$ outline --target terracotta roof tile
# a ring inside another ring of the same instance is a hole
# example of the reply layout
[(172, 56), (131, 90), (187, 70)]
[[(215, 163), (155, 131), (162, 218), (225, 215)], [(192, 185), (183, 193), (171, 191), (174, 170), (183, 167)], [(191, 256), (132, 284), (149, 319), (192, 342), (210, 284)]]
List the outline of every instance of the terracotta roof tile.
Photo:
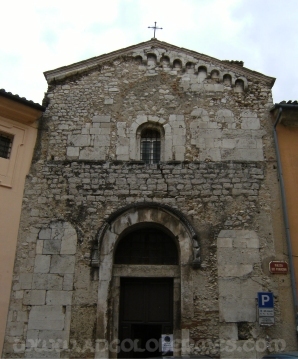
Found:
[(28, 100), (24, 97), (19, 97), (21, 96), (13, 94), (10, 92), (8, 92), (3, 89), (0, 89), (0, 96), (2, 96), (13, 100), (39, 110), (44, 111), (45, 109), (45, 107), (41, 105), (30, 100)]

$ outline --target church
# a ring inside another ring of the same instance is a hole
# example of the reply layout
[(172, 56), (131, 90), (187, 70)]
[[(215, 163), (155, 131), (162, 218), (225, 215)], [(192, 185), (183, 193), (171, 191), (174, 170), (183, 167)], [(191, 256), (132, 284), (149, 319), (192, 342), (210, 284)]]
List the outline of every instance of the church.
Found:
[[(288, 262), (287, 246), (283, 221), (273, 136), (273, 120), (270, 113), (273, 104), (271, 90), (275, 79), (244, 67), (243, 61), (220, 60), (152, 38), (148, 41), (44, 73), (48, 86), (43, 105), (46, 109), (41, 120), (31, 169), (26, 179), (3, 356), (7, 358), (138, 358), (157, 357), (167, 353), (175, 356), (208, 355), (214, 358), (260, 358), (269, 351), (296, 348), (295, 314), (289, 273), (271, 273), (269, 264), (275, 261)], [(260, 311), (259, 293), (271, 293), (275, 307)]]

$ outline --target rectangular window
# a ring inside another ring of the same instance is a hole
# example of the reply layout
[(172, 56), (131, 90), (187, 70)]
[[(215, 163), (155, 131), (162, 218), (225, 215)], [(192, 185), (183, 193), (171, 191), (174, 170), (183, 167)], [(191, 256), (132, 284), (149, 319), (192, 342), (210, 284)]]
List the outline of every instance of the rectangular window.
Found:
[(10, 157), (12, 145), (13, 140), (13, 136), (12, 136), (8, 134), (0, 133), (0, 157), (7, 159), (11, 158)]
[(153, 150), (153, 163), (158, 163), (160, 160), (160, 141), (159, 139), (157, 140), (152, 142)]
[(146, 163), (158, 163), (160, 160), (160, 140), (158, 139), (146, 139), (141, 141), (141, 159)]
[(154, 163), (159, 163), (160, 161), (160, 132), (154, 129), (148, 128), (146, 128), (142, 131), (141, 136), (141, 159), (146, 163), (150, 164)]
[(142, 156), (141, 155), (142, 159), (145, 163), (150, 163), (151, 151), (151, 142), (149, 141), (144, 141), (146, 140), (142, 141), (142, 150), (141, 148)]

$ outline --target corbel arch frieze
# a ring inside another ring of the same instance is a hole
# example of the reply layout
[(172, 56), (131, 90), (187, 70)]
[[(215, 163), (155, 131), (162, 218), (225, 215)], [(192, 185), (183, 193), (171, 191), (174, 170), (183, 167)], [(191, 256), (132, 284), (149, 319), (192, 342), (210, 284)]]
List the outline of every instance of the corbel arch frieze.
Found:
[(201, 60), (195, 62), (195, 68), (194, 66), (195, 70), (195, 73), (197, 73), (199, 68), (201, 67), (205, 67), (206, 68), (206, 72), (207, 72), (208, 66), (206, 63)]
[(152, 49), (144, 49), (142, 53), (142, 57), (144, 61), (144, 63), (148, 64), (148, 58), (150, 55), (155, 57), (156, 61), (156, 65), (159, 65), (162, 56), (158, 50), (159, 49), (150, 48)]
[(174, 62), (177, 60), (181, 62), (181, 70), (184, 69), (187, 61), (183, 57), (176, 55), (172, 55), (168, 58), (170, 58), (170, 63), (172, 67), (174, 66)]
[(238, 77), (234, 77), (233, 81), (232, 79), (233, 86), (235, 86), (237, 80), (242, 80), (244, 85), (244, 90), (246, 90), (248, 86), (248, 82), (246, 78), (242, 76)]
[(142, 63), (144, 64), (147, 60), (147, 56), (142, 52), (137, 52), (132, 55), (134, 59), (135, 58), (141, 57), (142, 59)]
[(211, 74), (213, 71), (217, 71), (219, 75), (218, 78), (219, 79), (221, 79), (223, 77), (222, 72), (218, 67), (212, 66), (208, 66), (207, 71), (207, 76), (211, 76)]
[(222, 71), (221, 74), (220, 79), (223, 83), (224, 79), (225, 74), (226, 75), (230, 75), (231, 77), (231, 84), (235, 84), (236, 79), (237, 79), (235, 75), (236, 74), (230, 71)]

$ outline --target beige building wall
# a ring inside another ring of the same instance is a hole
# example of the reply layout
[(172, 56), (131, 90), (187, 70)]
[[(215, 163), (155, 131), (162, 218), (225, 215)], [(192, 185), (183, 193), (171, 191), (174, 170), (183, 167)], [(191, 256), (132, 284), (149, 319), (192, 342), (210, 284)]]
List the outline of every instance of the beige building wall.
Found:
[(298, 178), (298, 127), (293, 127), (298, 125), (298, 107), (297, 105), (296, 121), (289, 125), (285, 126), (283, 123), (278, 125), (277, 129), (278, 137), (284, 180), (286, 196), (288, 215), (292, 248), (293, 259), (296, 282), (296, 290), (298, 287), (298, 216), (297, 212), (298, 194), (297, 188)]
[(13, 137), (11, 151), (9, 158), (0, 157), (0, 199), (1, 203), (0, 210), (0, 309), (0, 353), (2, 352), (10, 295), (18, 231), (25, 178), (29, 171), (37, 134), (38, 119), (41, 115), (42, 111), (42, 106), (19, 98), (20, 97), (1, 92), (0, 95), (0, 135), (8, 135)]

